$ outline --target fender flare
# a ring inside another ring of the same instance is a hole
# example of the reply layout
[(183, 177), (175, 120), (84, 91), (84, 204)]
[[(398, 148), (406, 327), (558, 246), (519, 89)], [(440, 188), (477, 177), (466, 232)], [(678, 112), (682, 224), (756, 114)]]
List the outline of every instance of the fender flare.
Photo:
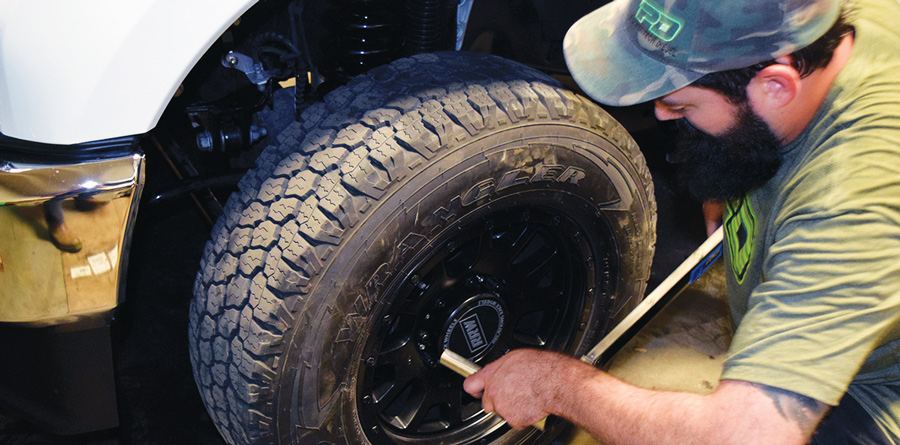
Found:
[(31, 141), (55, 144), (71, 144), (145, 133), (154, 127), (180, 84), (199, 59), (229, 26), (258, 0), (135, 0), (124, 2), (117, 0), (96, 0), (81, 2), (58, 0), (36, 2), (29, 0), (8, 0), (0, 3), (0, 130), (4, 135)]

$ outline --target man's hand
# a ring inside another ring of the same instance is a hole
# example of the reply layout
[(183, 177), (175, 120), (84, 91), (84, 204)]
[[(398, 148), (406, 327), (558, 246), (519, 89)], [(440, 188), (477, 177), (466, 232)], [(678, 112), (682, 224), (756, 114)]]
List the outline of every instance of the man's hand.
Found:
[(506, 420), (508, 424), (517, 429), (522, 429), (552, 414), (559, 414), (560, 399), (582, 381), (588, 380), (597, 371), (592, 367), (573, 358), (556, 353), (529, 349), (519, 349), (511, 352), (466, 379), (464, 389), (473, 396), (482, 398), (482, 406), (487, 413), (495, 412)]
[(550, 352), (531, 350), (515, 350), (469, 377), (464, 384), (465, 390), (474, 396), (481, 396), (485, 411), (497, 413), (515, 428), (524, 428), (552, 414), (565, 418), (584, 428), (603, 443), (664, 444), (711, 444), (754, 443), (799, 445), (807, 442), (829, 407), (825, 404), (792, 392), (744, 381), (728, 380), (721, 381), (716, 391), (709, 395), (651, 390), (635, 387), (573, 358)]

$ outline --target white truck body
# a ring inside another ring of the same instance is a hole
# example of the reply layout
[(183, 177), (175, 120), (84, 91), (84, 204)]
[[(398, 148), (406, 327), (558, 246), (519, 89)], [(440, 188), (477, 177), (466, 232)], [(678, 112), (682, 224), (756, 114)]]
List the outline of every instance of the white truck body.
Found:
[(13, 138), (51, 144), (73, 144), (145, 133), (154, 127), (185, 76), (221, 33), (254, 4), (256, 0), (135, 0), (131, 1), (105, 0), (68, 1), (64, 0), (8, 0), (0, 3), (0, 133)]

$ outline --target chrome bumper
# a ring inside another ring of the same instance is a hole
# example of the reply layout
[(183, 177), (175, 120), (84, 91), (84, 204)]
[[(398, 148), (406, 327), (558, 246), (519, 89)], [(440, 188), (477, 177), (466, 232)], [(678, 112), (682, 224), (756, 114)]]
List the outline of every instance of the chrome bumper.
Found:
[[(135, 147), (122, 149), (121, 145), (115, 150), (87, 160), (80, 160), (72, 156), (46, 156), (46, 152), (10, 151), (0, 142), (0, 322), (34, 326), (49, 326), (107, 317), (123, 295), (129, 246), (144, 177), (144, 155)], [(60, 247), (61, 232), (77, 241), (80, 249)], [(54, 162), (40, 162), (50, 157)], [(50, 233), (58, 229), (56, 238)]]

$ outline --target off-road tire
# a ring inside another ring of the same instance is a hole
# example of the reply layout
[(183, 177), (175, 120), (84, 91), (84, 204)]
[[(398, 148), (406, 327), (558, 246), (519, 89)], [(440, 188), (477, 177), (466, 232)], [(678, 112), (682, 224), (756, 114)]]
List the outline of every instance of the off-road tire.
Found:
[[(496, 57), (463, 53), (447, 53), (402, 59), (357, 78), (308, 109), (265, 150), (229, 201), (207, 244), (195, 284), (189, 332), (192, 362), (198, 387), (212, 419), (228, 443), (517, 443), (547, 440), (557, 429), (551, 425), (547, 434), (511, 430), (460, 395), (462, 379), (439, 366), (435, 358), (448, 344), (483, 364), (499, 357), (510, 347), (531, 346), (582, 354), (643, 295), (655, 243), (655, 204), (649, 172), (636, 145), (619, 124), (593, 103), (564, 89), (542, 73)], [(461, 338), (461, 323), (479, 318), (486, 327)], [(428, 413), (415, 411), (423, 399), (435, 404)]]

